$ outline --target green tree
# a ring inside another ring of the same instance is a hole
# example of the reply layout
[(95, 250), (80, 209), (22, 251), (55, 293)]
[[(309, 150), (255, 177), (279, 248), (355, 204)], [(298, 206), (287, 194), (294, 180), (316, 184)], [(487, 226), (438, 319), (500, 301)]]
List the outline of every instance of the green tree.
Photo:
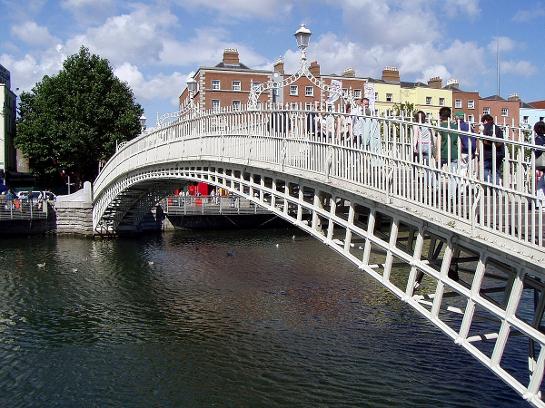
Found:
[(139, 134), (140, 130), (139, 119), (143, 112), (141, 106), (134, 101), (134, 96), (128, 85), (117, 78), (107, 60), (90, 53), (87, 48), (81, 47), (80, 51), (66, 59), (60, 72), (54, 76), (45, 76), (32, 90), (21, 94), (19, 110), (20, 115), (15, 142), (29, 160), (31, 168), (41, 184), (51, 186), (59, 183), (62, 171), (71, 176), (74, 181), (93, 181), (98, 173), (99, 162), (107, 160), (115, 151), (116, 143), (128, 140)]
[(415, 107), (413, 103), (408, 102), (405, 102), (401, 103), (394, 103), (393, 106), (393, 110), (395, 115), (400, 117), (403, 113), (404, 118), (411, 118), (415, 110)]

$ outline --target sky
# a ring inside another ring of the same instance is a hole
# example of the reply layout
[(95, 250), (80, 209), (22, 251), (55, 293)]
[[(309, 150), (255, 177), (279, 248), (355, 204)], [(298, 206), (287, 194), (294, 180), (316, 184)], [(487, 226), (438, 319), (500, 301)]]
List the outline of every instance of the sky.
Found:
[(212, 66), (220, 62), (224, 48), (238, 48), (241, 62), (252, 68), (271, 70), (274, 62), (281, 56), (289, 73), (298, 70), (299, 56), (293, 34), (303, 22), (313, 31), (307, 58), (320, 62), (322, 73), (342, 73), (347, 66), (355, 69), (357, 76), (380, 78), (384, 66), (399, 67), (402, 81), (426, 81), (433, 76), (458, 80), (462, 90), (479, 91), (482, 96), (497, 94), (497, 48), (500, 62), (500, 95), (506, 98), (516, 92), (524, 101), (545, 100), (545, 55), (543, 51), (545, 0), (211, 0), (163, 0), (138, 2), (109, 0), (0, 0), (0, 63), (11, 71), (12, 89), (17, 93), (30, 90), (45, 75), (54, 75), (61, 69), (63, 60), (83, 45), (110, 62), (115, 74), (132, 88), (137, 102), (143, 106), (149, 126), (153, 126), (158, 113), (174, 112), (178, 109), (177, 100), (189, 75), (201, 66)]

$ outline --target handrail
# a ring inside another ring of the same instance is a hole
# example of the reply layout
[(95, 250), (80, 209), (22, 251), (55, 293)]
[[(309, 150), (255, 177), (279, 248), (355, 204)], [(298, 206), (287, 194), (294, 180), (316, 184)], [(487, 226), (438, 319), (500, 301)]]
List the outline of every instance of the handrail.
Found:
[[(323, 174), (327, 179), (343, 181), (381, 191), (387, 190), (390, 197), (417, 203), (423, 207), (467, 222), (472, 228), (493, 231), (529, 245), (543, 246), (543, 227), (537, 214), (545, 205), (537, 196), (536, 187), (535, 156), (545, 149), (528, 141), (528, 130), (521, 128), (506, 128), (513, 140), (442, 127), (437, 124), (413, 122), (402, 117), (388, 118), (379, 116), (357, 115), (336, 111), (330, 112), (268, 105), (253, 109), (223, 109), (216, 111), (193, 112), (190, 116), (125, 143), (108, 161), (94, 183), (94, 201), (98, 199), (105, 188), (132, 167), (169, 160), (192, 159), (239, 160), (277, 164), (285, 171), (296, 169)], [(449, 142), (442, 163), (427, 160), (419, 149), (415, 153), (414, 126), (428, 128), (435, 135), (446, 135), (447, 139), (457, 142), (457, 150), (453, 150)], [(524, 231), (533, 230), (538, 232), (521, 235), (507, 229), (505, 224), (506, 214), (515, 215), (517, 225), (522, 225)], [(468, 137), (475, 144), (478, 155), (461, 151), (462, 137)], [(474, 186), (467, 191), (477, 195), (467, 199), (470, 207), (466, 209), (461, 203), (461, 189), (457, 186)], [(396, 174), (397, 186), (391, 182), (393, 174), (383, 175), (381, 170), (387, 163)], [(454, 158), (467, 154), (467, 167), (463, 173)], [(423, 188), (433, 182), (440, 200), (433, 197)], [(357, 171), (345, 171), (347, 157), (351, 158)], [(165, 152), (163, 157), (149, 154), (149, 152)], [(480, 218), (470, 215), (476, 211), (486, 216)], [(486, 164), (485, 154), (491, 157), (491, 165)], [(429, 179), (426, 183), (420, 173), (426, 173)], [(500, 160), (500, 152), (504, 152), (505, 160)], [(318, 163), (320, 157), (326, 162)]]

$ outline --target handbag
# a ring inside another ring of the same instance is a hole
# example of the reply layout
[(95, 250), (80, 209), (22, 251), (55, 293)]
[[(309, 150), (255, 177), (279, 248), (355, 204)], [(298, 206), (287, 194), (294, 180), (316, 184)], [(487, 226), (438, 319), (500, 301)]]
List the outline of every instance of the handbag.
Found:
[(535, 169), (538, 170), (545, 170), (545, 152), (543, 153), (541, 153), (541, 155), (535, 159)]

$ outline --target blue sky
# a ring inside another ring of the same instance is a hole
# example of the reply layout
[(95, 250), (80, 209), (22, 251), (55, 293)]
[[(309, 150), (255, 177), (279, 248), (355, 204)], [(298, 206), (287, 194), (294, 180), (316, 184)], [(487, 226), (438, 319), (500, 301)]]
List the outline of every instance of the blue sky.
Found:
[(290, 73), (297, 68), (298, 56), (293, 35), (300, 23), (306, 23), (313, 33), (308, 53), (310, 60), (318, 60), (324, 73), (340, 73), (347, 67), (354, 67), (358, 76), (379, 77), (384, 66), (399, 66), (402, 81), (426, 80), (433, 76), (459, 80), (462, 89), (480, 91), (482, 96), (496, 94), (496, 43), (500, 48), (501, 72), (501, 96), (506, 97), (515, 92), (525, 101), (545, 99), (545, 54), (543, 50), (545, 1), (477, 0), (169, 0), (130, 2), (110, 0), (0, 0), (0, 63), (12, 72), (12, 89), (29, 90), (46, 74), (55, 74), (61, 68), (63, 59), (84, 45), (109, 60), (116, 74), (131, 86), (139, 103), (144, 107), (149, 125), (153, 126), (157, 112), (175, 112), (177, 97), (185, 85), (186, 77), (199, 66), (210, 66), (220, 62), (224, 48), (230, 47), (239, 49), (241, 61), (253, 68), (270, 69), (277, 58), (282, 56)]

